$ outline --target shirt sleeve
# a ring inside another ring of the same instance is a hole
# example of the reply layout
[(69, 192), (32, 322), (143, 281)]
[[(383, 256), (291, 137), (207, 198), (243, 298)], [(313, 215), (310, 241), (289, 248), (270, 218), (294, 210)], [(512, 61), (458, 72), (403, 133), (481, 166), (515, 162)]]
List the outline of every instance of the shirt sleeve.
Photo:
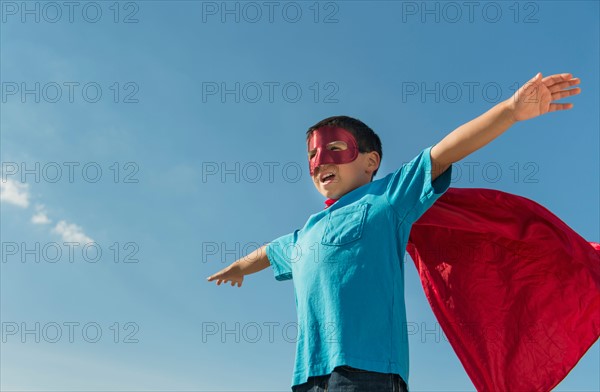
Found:
[(423, 150), (409, 162), (404, 164), (392, 174), (385, 192), (388, 201), (392, 208), (400, 217), (401, 221), (407, 220), (413, 222), (417, 220), (449, 187), (451, 178), (452, 169), (452, 165), (439, 176), (435, 180), (432, 185), (431, 178), (432, 165), (430, 152), (433, 145)]
[(299, 229), (295, 231), (277, 238), (266, 245), (266, 254), (274, 273), (275, 279), (279, 281), (288, 280), (293, 278), (292, 271), (292, 264), (299, 255), (299, 251), (297, 243)]

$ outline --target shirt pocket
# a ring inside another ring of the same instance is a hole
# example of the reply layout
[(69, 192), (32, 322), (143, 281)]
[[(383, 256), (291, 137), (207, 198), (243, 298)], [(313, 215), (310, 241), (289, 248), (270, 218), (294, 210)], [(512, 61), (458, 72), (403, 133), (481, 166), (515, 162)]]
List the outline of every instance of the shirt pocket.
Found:
[(368, 203), (360, 203), (339, 208), (333, 211), (328, 215), (328, 219), (321, 242), (324, 245), (344, 245), (357, 240), (361, 238), (367, 211)]

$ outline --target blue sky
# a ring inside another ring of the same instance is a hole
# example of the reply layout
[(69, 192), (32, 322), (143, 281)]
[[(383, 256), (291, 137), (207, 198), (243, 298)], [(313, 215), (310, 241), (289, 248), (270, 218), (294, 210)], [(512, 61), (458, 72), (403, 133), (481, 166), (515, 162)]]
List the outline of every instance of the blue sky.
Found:
[[(257, 2), (141, 1), (125, 2), (78, 2), (71, 8), (61, 3), (2, 1), (0, 43), (2, 91), (1, 116), (2, 212), (1, 315), (2, 320), (1, 389), (16, 391), (114, 390), (289, 391), (294, 361), (296, 316), (292, 281), (276, 282), (271, 268), (247, 277), (242, 288), (214, 285), (204, 279), (264, 243), (303, 226), (309, 216), (323, 208), (324, 199), (309, 180), (304, 130), (326, 116), (345, 114), (361, 119), (381, 135), (384, 156), (377, 178), (385, 176), (448, 133), (511, 96), (515, 88), (535, 75), (568, 72), (581, 79), (582, 94), (564, 101), (574, 103), (574, 108), (517, 124), (490, 144), (455, 164), (452, 186), (493, 188), (524, 196), (544, 205), (589, 241), (600, 241), (599, 7), (596, 1), (476, 2), (471, 10), (459, 2), (408, 2), (402, 1), (274, 2), (272, 8)], [(410, 257), (405, 257), (407, 317), (415, 328), (410, 336), (410, 387), (412, 391), (462, 391), (475, 389), (432, 315)], [(600, 345), (597, 341), (555, 391), (599, 391)], [(93, 239), (97, 247), (82, 246)]]

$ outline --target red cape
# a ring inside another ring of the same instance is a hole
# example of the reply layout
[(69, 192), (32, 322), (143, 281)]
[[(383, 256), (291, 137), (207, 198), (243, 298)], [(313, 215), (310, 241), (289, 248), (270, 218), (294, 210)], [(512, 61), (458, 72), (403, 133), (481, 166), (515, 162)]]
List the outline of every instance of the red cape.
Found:
[(415, 263), (426, 295), (436, 317), (455, 352), (478, 391), (549, 391), (566, 376), (600, 335), (600, 244), (586, 241), (546, 208), (526, 198), (496, 190), (476, 188), (449, 188), (412, 226), (407, 249)]

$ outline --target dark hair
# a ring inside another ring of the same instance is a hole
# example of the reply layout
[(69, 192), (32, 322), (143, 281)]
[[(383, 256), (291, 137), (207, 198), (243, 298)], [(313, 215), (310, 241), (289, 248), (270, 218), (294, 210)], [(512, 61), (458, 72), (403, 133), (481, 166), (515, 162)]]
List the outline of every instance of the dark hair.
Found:
[[(308, 142), (313, 131), (324, 126), (338, 126), (347, 130), (354, 136), (357, 142), (360, 154), (362, 153), (374, 151), (378, 153), (381, 161), (382, 157), (382, 146), (379, 136), (369, 127), (360, 120), (347, 116), (331, 116), (333, 117), (326, 118), (311, 126), (306, 133), (306, 141)], [(371, 179), (375, 176), (378, 170), (378, 169), (374, 171)]]

